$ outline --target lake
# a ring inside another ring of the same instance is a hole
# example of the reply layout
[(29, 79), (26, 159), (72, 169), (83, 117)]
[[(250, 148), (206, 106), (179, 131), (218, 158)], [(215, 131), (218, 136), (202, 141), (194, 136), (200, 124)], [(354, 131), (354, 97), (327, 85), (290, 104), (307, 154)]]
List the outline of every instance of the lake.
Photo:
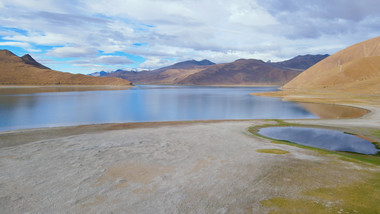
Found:
[(376, 154), (379, 152), (373, 143), (369, 141), (350, 134), (347, 134), (343, 132), (334, 130), (321, 129), (304, 127), (269, 127), (267, 128), (263, 128), (259, 130), (259, 134), (273, 139), (290, 141), (298, 144), (320, 148), (326, 149), (334, 151), (342, 151), (359, 153), (364, 154)]
[(195, 86), (145, 86), (136, 86), (127, 90), (76, 91), (67, 91), (51, 88), (46, 92), (40, 89), (16, 88), (18, 89), (0, 88), (0, 131), (29, 128), (50, 127), (75, 125), (109, 123), (134, 122), (173, 121), (200, 120), (254, 119), (286, 119), (319, 118), (318, 113), (314, 114), (310, 109), (316, 109), (320, 110), (328, 106), (328, 113), (338, 108), (337, 112), (353, 111), (353, 108), (332, 105), (310, 104), (304, 105), (292, 102), (285, 102), (277, 98), (251, 96), (250, 93), (259, 92), (276, 91), (276, 87), (217, 87)]

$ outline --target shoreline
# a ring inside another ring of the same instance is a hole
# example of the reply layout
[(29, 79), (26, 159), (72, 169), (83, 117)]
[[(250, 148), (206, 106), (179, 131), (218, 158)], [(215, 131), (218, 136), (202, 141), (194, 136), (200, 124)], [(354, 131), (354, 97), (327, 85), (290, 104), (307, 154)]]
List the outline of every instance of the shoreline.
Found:
[[(380, 193), (380, 166), (360, 160), (360, 156), (341, 155), (316, 149), (307, 149), (280, 143), (258, 137), (249, 132), (249, 128), (268, 124), (277, 125), (276, 120), (252, 119), (251, 120), (183, 121), (103, 124), (20, 130), (0, 132), (0, 170), (3, 174), (0, 178), (0, 213), (58, 213), (64, 210), (71, 213), (118, 213), (126, 211), (136, 213), (248, 213), (289, 212), (309, 210), (314, 213), (324, 213), (342, 210), (347, 211), (354, 210), (360, 213), (376, 213), (378, 206), (378, 200), (371, 200), (370, 196), (377, 197)], [(372, 139), (380, 141), (380, 105), (366, 105), (355, 101), (351, 104), (372, 111), (359, 118), (343, 119), (283, 119), (289, 123), (298, 123), (302, 125), (315, 125), (340, 129)], [(357, 196), (353, 201), (351, 195)]]
[[(186, 125), (193, 124), (221, 123), (226, 122), (242, 122), (257, 121), (276, 120), (274, 119), (223, 119), (221, 120), (198, 120), (176, 121), (163, 121), (141, 122), (132, 122), (110, 123), (89, 124), (85, 124), (61, 126), (27, 128), (15, 129), (0, 131), (0, 136), (4, 138), (8, 135), (16, 136), (20, 134), (21, 135), (29, 135), (26, 133), (33, 133), (44, 132), (52, 131), (56, 132), (71, 133), (71, 130), (76, 130), (75, 133), (78, 134), (89, 131), (90, 132), (113, 130), (131, 129), (140, 128), (152, 128), (166, 126)], [(296, 102), (300, 104), (304, 103), (311, 104), (318, 104), (337, 105), (351, 107), (362, 110), (366, 111), (366, 113), (362, 114), (358, 117), (336, 118), (321, 118), (313, 119), (281, 119), (281, 120), (293, 122), (295, 121), (302, 124), (303, 123), (306, 125), (313, 125), (316, 123), (321, 123), (332, 124), (328, 121), (335, 121), (335, 124), (343, 124), (336, 121), (368, 120), (370, 115), (374, 114), (378, 115), (380, 121), (380, 108), (377, 111), (374, 108), (369, 106), (363, 105), (359, 105), (344, 103), (337, 104), (335, 103), (320, 103), (315, 101), (311, 101), (287, 100), (288, 101)], [(3, 143), (0, 140), (0, 148), (4, 147)], [(7, 146), (13, 143), (6, 143)], [(15, 145), (20, 145), (20, 143), (15, 143)], [(375, 124), (369, 127), (375, 127)], [(331, 128), (335, 126), (330, 126)], [(376, 111), (375, 113), (372, 111)], [(60, 136), (63, 134), (59, 134)]]
[(244, 85), (235, 85), (237, 84), (229, 85), (190, 85), (180, 84), (182, 85), (174, 84), (136, 84), (139, 85), (149, 85), (166, 86), (189, 86), (210, 87), (279, 87), (282, 85), (272, 85), (262, 84)]
[(72, 87), (77, 88), (125, 88), (136, 87), (133, 85), (124, 85), (126, 86), (120, 85), (1, 85), (0, 83), (0, 89), (5, 88), (74, 88)]

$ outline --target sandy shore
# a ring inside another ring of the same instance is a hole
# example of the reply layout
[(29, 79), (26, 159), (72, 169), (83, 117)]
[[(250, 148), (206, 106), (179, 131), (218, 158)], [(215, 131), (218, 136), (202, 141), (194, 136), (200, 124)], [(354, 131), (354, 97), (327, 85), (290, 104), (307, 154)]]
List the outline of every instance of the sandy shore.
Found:
[[(276, 122), (263, 120), (244, 121), (142, 123), (128, 124), (112, 124), (0, 132), (0, 213), (266, 213), (272, 210), (276, 211), (276, 206), (267, 204), (273, 199), (280, 198), (309, 201), (319, 203), (335, 212), (345, 208), (343, 200), (327, 200), (305, 193), (323, 188), (338, 188), (358, 183), (371, 185), (368, 180), (379, 174), (380, 170), (378, 166), (345, 159), (338, 155), (322, 153), (289, 145), (271, 143), (271, 141), (257, 137), (248, 132), (248, 127)], [(306, 124), (314, 124), (347, 129), (367, 135), (366, 128), (372, 129), (380, 127), (380, 108), (373, 105), (356, 105), (373, 111), (361, 118), (338, 120), (286, 120)], [(290, 152), (284, 154), (264, 153), (273, 149)]]

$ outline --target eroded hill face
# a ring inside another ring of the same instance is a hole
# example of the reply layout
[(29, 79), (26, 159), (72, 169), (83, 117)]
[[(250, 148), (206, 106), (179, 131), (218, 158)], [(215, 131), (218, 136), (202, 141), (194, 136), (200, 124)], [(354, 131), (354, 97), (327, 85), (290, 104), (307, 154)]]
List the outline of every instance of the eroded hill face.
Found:
[(50, 69), (42, 65), (33, 59), (30, 55), (26, 55), (22, 57), (18, 57), (11, 52), (7, 50), (0, 50), (0, 85), (104, 85), (127, 86), (131, 85), (130, 81), (118, 78), (94, 77), (89, 76), (80, 74), (74, 74), (56, 71)]
[(356, 44), (340, 51), (321, 61), (305, 71), (284, 86), (283, 89), (306, 89), (321, 90), (338, 91), (348, 93), (380, 94), (380, 36), (372, 39)]

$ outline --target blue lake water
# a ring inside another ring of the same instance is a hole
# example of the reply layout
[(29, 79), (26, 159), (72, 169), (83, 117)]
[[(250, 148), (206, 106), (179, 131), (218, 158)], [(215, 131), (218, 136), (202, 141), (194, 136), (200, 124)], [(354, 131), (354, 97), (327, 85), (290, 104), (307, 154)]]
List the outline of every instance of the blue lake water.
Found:
[(377, 154), (378, 150), (372, 142), (366, 140), (353, 135), (347, 134), (340, 131), (321, 129), (301, 127), (269, 127), (260, 129), (258, 133), (264, 136), (279, 140), (285, 140), (293, 142), (299, 144), (304, 145), (336, 151), (341, 151), (354, 152), (364, 154)]
[(254, 119), (317, 118), (319, 117), (309, 112), (295, 102), (284, 102), (277, 98), (251, 96), (250, 93), (257, 92), (275, 91), (277, 88), (267, 87), (209, 87), (187, 86), (138, 86), (128, 90), (82, 91), (32, 93), (32, 89), (18, 90), (14, 94), (11, 90), (0, 89), (0, 131), (17, 129), (74, 125), (107, 123), (130, 122), (173, 121), (196, 120), (250, 119)]

